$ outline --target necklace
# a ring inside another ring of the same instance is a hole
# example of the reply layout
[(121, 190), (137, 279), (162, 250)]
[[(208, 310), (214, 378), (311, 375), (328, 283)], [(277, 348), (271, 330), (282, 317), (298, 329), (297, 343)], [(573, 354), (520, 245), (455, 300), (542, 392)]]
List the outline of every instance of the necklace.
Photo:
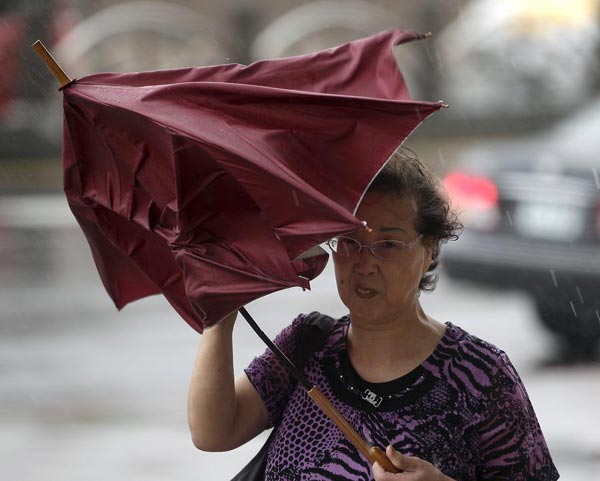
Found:
[(346, 353), (340, 353), (340, 355), (345, 357), (343, 364), (338, 356), (335, 362), (335, 367), (338, 374), (339, 381), (348, 391), (357, 396), (375, 408), (380, 407), (384, 400), (390, 400), (401, 397), (413, 390), (425, 379), (425, 375), (421, 374), (412, 384), (401, 389), (396, 392), (382, 395), (369, 387), (359, 387), (346, 376), (345, 372), (349, 373), (351, 377), (356, 379), (356, 381), (361, 381), (351, 364)]

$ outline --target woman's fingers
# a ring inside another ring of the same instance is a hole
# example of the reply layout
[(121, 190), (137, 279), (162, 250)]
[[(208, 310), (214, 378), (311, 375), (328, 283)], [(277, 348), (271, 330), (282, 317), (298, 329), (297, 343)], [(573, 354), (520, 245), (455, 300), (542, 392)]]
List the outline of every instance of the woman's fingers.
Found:
[(381, 466), (378, 462), (375, 462), (372, 466), (372, 471), (375, 481), (385, 481), (385, 477), (387, 473)]
[(406, 456), (395, 450), (391, 445), (386, 448), (386, 454), (394, 466), (400, 470), (400, 473), (390, 473), (385, 471), (378, 463), (374, 463), (372, 470), (375, 481), (452, 481), (451, 478), (447, 477), (431, 464), (417, 457)]
[(396, 467), (401, 471), (404, 471), (408, 472), (417, 470), (423, 462), (422, 460), (416, 457), (412, 457), (404, 455), (397, 451), (390, 445), (386, 449), (386, 454), (392, 463)]
[(402, 472), (396, 474), (387, 472), (378, 462), (374, 463), (372, 469), (373, 475), (376, 481), (396, 481), (406, 479), (407, 471), (410, 471), (407, 468), (413, 464), (412, 459), (417, 459), (405, 456), (393, 449), (392, 445), (386, 448), (386, 455), (395, 467), (399, 469)]

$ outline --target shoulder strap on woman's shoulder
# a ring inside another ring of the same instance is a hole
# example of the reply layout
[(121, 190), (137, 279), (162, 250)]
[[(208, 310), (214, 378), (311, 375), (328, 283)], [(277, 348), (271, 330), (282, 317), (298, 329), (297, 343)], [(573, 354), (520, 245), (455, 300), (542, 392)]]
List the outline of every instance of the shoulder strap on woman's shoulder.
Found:
[(329, 335), (333, 329), (336, 323), (335, 319), (329, 316), (314, 311), (307, 315), (305, 320), (299, 332), (295, 350), (292, 356), (294, 364), (302, 371), (305, 367), (311, 355), (319, 350), (325, 343)]

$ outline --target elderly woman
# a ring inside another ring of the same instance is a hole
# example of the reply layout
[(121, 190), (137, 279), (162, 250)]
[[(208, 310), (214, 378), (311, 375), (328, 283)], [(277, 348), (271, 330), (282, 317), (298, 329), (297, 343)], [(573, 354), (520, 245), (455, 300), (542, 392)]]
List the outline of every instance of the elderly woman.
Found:
[[(419, 301), (420, 291), (434, 290), (441, 243), (456, 238), (461, 226), (453, 214), (439, 182), (414, 155), (401, 151), (395, 153), (369, 188), (356, 215), (371, 228), (330, 239), (339, 295), (350, 314), (338, 320), (323, 346), (309, 360), (304, 371), (311, 382), (319, 387), (367, 441), (387, 448), (386, 454), (401, 473), (387, 473), (377, 463), (372, 466), (316, 406), (270, 351), (253, 360), (243, 376), (234, 381), (232, 362), (232, 331), (236, 315), (229, 316), (203, 335), (190, 386), (188, 413), (193, 442), (201, 450), (220, 451), (234, 449), (273, 425), (277, 430), (269, 449), (265, 478), (269, 481), (291, 480), (464, 481), (551, 481), (559, 479), (523, 384), (504, 352), (449, 322), (442, 323), (426, 315)], [(291, 353), (306, 316), (300, 315), (275, 341), (285, 352)]]

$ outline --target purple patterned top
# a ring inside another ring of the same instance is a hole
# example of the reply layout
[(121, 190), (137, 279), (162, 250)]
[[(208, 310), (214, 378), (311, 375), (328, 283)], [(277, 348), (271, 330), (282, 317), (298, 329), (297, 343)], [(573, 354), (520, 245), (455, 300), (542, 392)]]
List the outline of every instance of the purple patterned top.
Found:
[[(349, 320), (348, 316), (339, 319), (325, 346), (311, 357), (305, 370), (308, 379), (323, 392), (366, 440), (383, 448), (391, 443), (400, 452), (427, 460), (456, 481), (492, 480), (497, 481), (555, 481), (559, 476), (551, 458), (533, 409), (521, 380), (504, 352), (450, 323), (433, 353), (415, 370), (393, 381), (382, 383), (369, 383), (360, 378), (350, 363), (345, 349)], [(373, 480), (369, 463), (317, 407), (269, 350), (254, 359), (245, 371), (264, 401), (269, 413), (270, 424), (279, 426), (270, 448), (265, 481)], [(301, 315), (277, 336), (276, 342), (289, 356), (295, 347), (295, 335), (306, 317)]]

